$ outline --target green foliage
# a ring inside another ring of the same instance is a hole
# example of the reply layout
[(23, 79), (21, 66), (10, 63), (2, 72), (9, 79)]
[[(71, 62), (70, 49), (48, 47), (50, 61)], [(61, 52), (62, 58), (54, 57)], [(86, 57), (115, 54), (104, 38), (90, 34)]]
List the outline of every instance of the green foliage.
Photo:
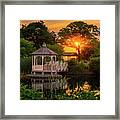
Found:
[(83, 60), (81, 60), (78, 65), (79, 66), (79, 70), (80, 72), (84, 72), (86, 68), (86, 65)]
[(85, 92), (80, 91), (75, 94), (74, 93), (70, 95), (68, 95), (64, 92), (66, 91), (61, 90), (63, 91), (58, 92), (60, 93), (54, 94), (53, 93), (53, 98), (51, 99), (58, 100), (100, 100), (100, 95), (95, 95), (95, 93), (93, 91)]
[(75, 60), (69, 60), (68, 63), (68, 74), (80, 74), (84, 72), (86, 68), (86, 63), (85, 65), (84, 61), (80, 60), (82, 61), (79, 62)]
[(95, 51), (94, 48), (90, 47), (92, 48), (83, 47), (85, 48), (81, 51), (80, 58), (82, 60), (89, 60), (89, 59), (94, 52)]
[(68, 74), (72, 74), (76, 71), (75, 68), (76, 70), (77, 61), (76, 60), (72, 60), (72, 59), (68, 61)]
[(100, 57), (91, 57), (89, 61), (86, 61), (86, 62), (82, 60), (79, 62), (75, 60), (69, 60), (68, 63), (68, 74), (78, 74), (78, 75), (85, 72), (92, 72), (98, 75), (99, 73), (100, 75)]
[(32, 64), (31, 53), (35, 51), (36, 49), (37, 48), (33, 47), (33, 43), (29, 41), (24, 39), (25, 38), (21, 38), (20, 41), (20, 69), (21, 73), (22, 73), (26, 74), (31, 72), (32, 66)]
[(54, 97), (54, 99), (59, 100), (74, 100), (72, 96), (68, 96), (65, 92), (63, 92), (56, 94)]
[(27, 88), (27, 86), (22, 84), (21, 83), (20, 90), (20, 99), (23, 100), (38, 100), (42, 99), (43, 93), (39, 91), (37, 91)]
[(63, 53), (63, 47), (58, 44), (53, 44), (55, 45), (48, 44), (47, 47), (55, 52), (59, 55), (62, 55)]
[(21, 38), (20, 41), (20, 56), (23, 57), (27, 57), (31, 56), (31, 53), (36, 50), (33, 46), (33, 43), (28, 41), (23, 38)]
[(100, 42), (96, 43), (94, 43), (94, 47), (95, 45), (94, 49), (94, 53), (90, 55), (92, 56), (89, 57), (93, 58), (91, 57), (99, 57), (100, 55)]
[(20, 61), (20, 69), (21, 73), (22, 73), (26, 74), (31, 72), (32, 66), (32, 62), (31, 57), (22, 58), (21, 56)]
[(100, 98), (100, 96), (94, 96), (96, 95), (92, 92), (90, 91), (88, 92), (78, 92), (76, 95), (78, 99), (83, 100), (99, 100)]
[(100, 57), (92, 57), (94, 58), (90, 58), (89, 64), (89, 68), (91, 72), (92, 71), (97, 74), (100, 74)]
[(54, 44), (55, 42), (55, 35), (52, 31), (52, 33), (49, 32), (47, 27), (46, 26), (43, 21), (38, 21), (40, 22), (33, 22), (28, 25), (21, 28), (20, 32), (20, 36), (29, 41), (32, 41), (33, 42), (35, 47), (36, 47), (36, 49), (40, 48), (40, 45), (41, 47), (44, 41), (46, 44)]
[(62, 59), (61, 58), (62, 53), (63, 55), (63, 47), (58, 44), (53, 44), (55, 45), (48, 44), (47, 47), (57, 53), (58, 54), (57, 58), (58, 56), (58, 60)]

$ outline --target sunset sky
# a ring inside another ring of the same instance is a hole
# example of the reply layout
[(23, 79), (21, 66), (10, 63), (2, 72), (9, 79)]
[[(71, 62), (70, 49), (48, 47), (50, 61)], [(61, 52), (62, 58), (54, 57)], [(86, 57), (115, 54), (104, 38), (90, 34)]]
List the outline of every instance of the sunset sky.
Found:
[[(74, 20), (42, 20), (44, 21), (46, 26), (48, 27), (49, 31), (51, 31), (58, 32), (61, 28), (65, 27), (70, 23), (76, 21)], [(98, 20), (77, 20), (79, 21), (83, 21), (87, 23), (88, 24), (93, 24), (98, 26), (99, 28), (100, 24), (100, 21)], [(20, 23), (20, 27), (23, 23), (25, 25), (26, 24), (27, 25), (32, 22), (36, 22), (41, 20), (21, 20)]]
[[(48, 27), (49, 31), (52, 31), (57, 32), (61, 29), (65, 27), (72, 22), (76, 21), (74, 20), (43, 20), (46, 26)], [(100, 27), (100, 21), (98, 20), (76, 20), (79, 21), (83, 21), (88, 24), (92, 24), (98, 26), (96, 27)], [(41, 20), (21, 20), (20, 22), (20, 26), (21, 28), (22, 24), (26, 25), (25, 24), (27, 25), (32, 22), (36, 22)], [(65, 49), (64, 50), (67, 52), (75, 52), (76, 51), (75, 48), (72, 48), (67, 46), (63, 48)]]

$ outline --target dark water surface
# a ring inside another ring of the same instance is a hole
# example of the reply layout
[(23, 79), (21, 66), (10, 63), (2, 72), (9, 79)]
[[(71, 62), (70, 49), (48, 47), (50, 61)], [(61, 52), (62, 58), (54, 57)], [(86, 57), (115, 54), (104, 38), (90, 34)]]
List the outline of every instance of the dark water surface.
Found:
[(86, 74), (84, 75), (67, 75), (68, 82), (70, 86), (71, 89), (74, 89), (77, 85), (78, 83), (78, 86), (82, 86), (83, 85), (86, 80), (90, 86), (91, 84), (91, 89), (94, 90), (95, 89), (99, 89), (100, 87), (100, 76), (98, 75), (93, 74), (89, 75), (90, 74)]

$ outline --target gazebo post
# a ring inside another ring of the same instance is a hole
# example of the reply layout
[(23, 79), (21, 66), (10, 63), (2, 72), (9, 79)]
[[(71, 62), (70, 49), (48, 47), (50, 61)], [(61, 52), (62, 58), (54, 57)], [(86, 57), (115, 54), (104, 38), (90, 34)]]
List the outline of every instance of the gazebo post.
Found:
[(44, 75), (44, 69), (43, 64), (44, 60), (44, 56), (42, 54), (42, 66), (43, 72), (42, 70), (42, 75)]
[(52, 74), (53, 69), (53, 64), (52, 66), (53, 62), (53, 56), (49, 57), (51, 58), (51, 63), (52, 61), (51, 68), (51, 76), (53, 73)]
[[(54, 56), (55, 60), (55, 66), (56, 64), (56, 56)], [(57, 69), (55, 73), (56, 75), (57, 73)], [(56, 69), (56, 66), (55, 67)]]
[[(35, 56), (33, 54), (34, 64), (33, 62), (34, 66), (33, 64), (35, 70)], [(35, 75), (35, 72), (34, 73)]]
[(56, 61), (56, 56), (54, 56), (55, 58), (55, 63)]
[(54, 56), (49, 57), (51, 58), (51, 62), (53, 58), (53, 57)]
[[(32, 70), (33, 68), (33, 54), (32, 56)], [(32, 71), (31, 72), (32, 74)]]
[(35, 56), (33, 56), (34, 60), (33, 66), (34, 65), (35, 67)]

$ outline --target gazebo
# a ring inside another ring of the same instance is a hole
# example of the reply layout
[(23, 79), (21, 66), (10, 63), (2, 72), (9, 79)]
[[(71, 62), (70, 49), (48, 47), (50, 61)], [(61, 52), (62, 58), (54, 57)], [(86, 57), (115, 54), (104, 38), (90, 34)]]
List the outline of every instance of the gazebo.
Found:
[(56, 59), (57, 53), (56, 53), (48, 48), (47, 49), (45, 42), (42, 47), (36, 51), (32, 53), (32, 73), (37, 74), (35, 73), (39, 73), (43, 75), (46, 73), (48, 74), (49, 73), (53, 74), (56, 73), (62, 69), (63, 66), (64, 68), (63, 64), (59, 63), (61, 62), (56, 61)]

